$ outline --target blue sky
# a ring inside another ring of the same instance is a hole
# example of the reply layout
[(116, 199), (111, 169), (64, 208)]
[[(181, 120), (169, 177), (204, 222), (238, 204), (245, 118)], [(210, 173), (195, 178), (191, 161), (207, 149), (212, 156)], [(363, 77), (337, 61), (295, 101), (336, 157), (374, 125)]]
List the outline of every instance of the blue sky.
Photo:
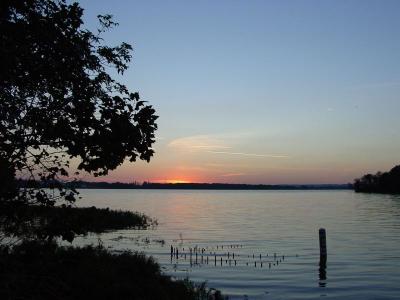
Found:
[(132, 90), (140, 92), (141, 97), (154, 105), (160, 117), (155, 156), (151, 163), (125, 164), (104, 179), (128, 181), (134, 180), (269, 183), (335, 183), (348, 182), (365, 173), (388, 169), (400, 163), (400, 123), (397, 116), (400, 109), (400, 1), (118, 1), (86, 1), (78, 1), (85, 10), (85, 26), (93, 30), (96, 26), (96, 15), (110, 13), (120, 25), (105, 35), (106, 42), (113, 45), (123, 41), (133, 44), (134, 54), (130, 68), (121, 79)]

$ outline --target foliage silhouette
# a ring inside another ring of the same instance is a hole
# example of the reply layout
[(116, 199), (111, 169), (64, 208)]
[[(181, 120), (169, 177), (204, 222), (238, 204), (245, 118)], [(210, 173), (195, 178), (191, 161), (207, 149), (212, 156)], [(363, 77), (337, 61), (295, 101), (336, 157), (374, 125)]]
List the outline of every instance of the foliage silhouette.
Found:
[[(140, 99), (139, 94), (130, 92), (127, 87), (114, 79), (109, 73), (123, 74), (131, 59), (131, 45), (125, 43), (115, 46), (105, 45), (101, 34), (117, 25), (109, 15), (98, 16), (100, 26), (96, 33), (82, 28), (83, 9), (76, 3), (68, 4), (63, 0), (25, 0), (21, 1), (3, 0), (0, 5), (0, 178), (0, 202), (5, 202), (51, 206), (61, 199), (70, 205), (74, 202), (78, 193), (74, 188), (67, 189), (60, 182), (69, 178), (73, 163), (78, 166), (76, 175), (83, 171), (101, 177), (116, 168), (127, 159), (132, 162), (138, 159), (149, 161), (153, 154), (154, 133), (157, 128), (155, 110)], [(35, 181), (48, 182), (51, 189), (58, 191), (54, 193), (40, 187), (19, 189), (15, 182), (17, 177)]]
[[(132, 47), (126, 43), (110, 47), (103, 42), (102, 34), (116, 25), (110, 15), (98, 16), (100, 26), (96, 33), (83, 28), (83, 10), (78, 3), (67, 4), (65, 0), (1, 0), (0, 5), (0, 231), (15, 237), (31, 237), (38, 241), (25, 241), (13, 247), (3, 245), (4, 239), (0, 234), (0, 299), (200, 299), (204, 294), (204, 288), (198, 289), (181, 281), (173, 281), (170, 277), (162, 275), (158, 264), (141, 254), (125, 253), (118, 255), (109, 252), (101, 247), (70, 248), (60, 247), (54, 242), (58, 236), (70, 241), (78, 234), (139, 226), (145, 227), (151, 224), (151, 220), (142, 214), (92, 208), (80, 209), (71, 207), (76, 200), (78, 193), (73, 187), (65, 184), (71, 177), (72, 170), (76, 167), (78, 176), (81, 172), (88, 172), (96, 176), (103, 176), (127, 160), (134, 162), (138, 159), (149, 161), (153, 155), (154, 132), (157, 128), (155, 110), (127, 87), (113, 78), (110, 74), (122, 75), (130, 63)], [(17, 177), (29, 183), (23, 189), (18, 183)]]
[(142, 254), (126, 252), (118, 254), (112, 254), (101, 246), (95, 247), (91, 246), (80, 248), (58, 246), (52, 243), (26, 242), (12, 249), (6, 247), (0, 248), (0, 299), (36, 299), (40, 300), (53, 299), (134, 299), (193, 300), (210, 299), (210, 294), (215, 300), (224, 299), (220, 292), (208, 289), (203, 285), (198, 287), (188, 281), (174, 281), (169, 277), (161, 274), (159, 265), (155, 263), (151, 257), (147, 258)]
[(354, 181), (354, 189), (356, 192), (373, 193), (377, 193), (400, 194), (400, 165), (393, 167), (389, 172), (379, 172), (375, 175), (371, 174), (367, 174), (360, 178)]
[(7, 203), (0, 205), (0, 219), (12, 215), (13, 219), (9, 218), (7, 222), (0, 222), (0, 230), (7, 236), (13, 235), (30, 240), (34, 239), (51, 241), (56, 237), (60, 237), (64, 240), (71, 242), (76, 235), (85, 235), (90, 232), (95, 233), (101, 233), (110, 230), (116, 230), (133, 228), (136, 229), (145, 229), (157, 225), (157, 221), (152, 219), (145, 215), (137, 212), (111, 210), (107, 208), (103, 209), (92, 207), (84, 208), (80, 208), (64, 206), (53, 206), (55, 207), (32, 205), (22, 205), (16, 206)]

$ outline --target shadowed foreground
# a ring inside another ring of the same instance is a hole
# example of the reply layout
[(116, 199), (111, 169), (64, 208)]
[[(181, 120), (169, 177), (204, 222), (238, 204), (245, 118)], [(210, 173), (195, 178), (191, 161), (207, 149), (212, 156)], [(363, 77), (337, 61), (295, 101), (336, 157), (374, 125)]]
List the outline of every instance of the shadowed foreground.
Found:
[(13, 247), (3, 244), (0, 248), (0, 299), (137, 299), (222, 299), (221, 295), (213, 290), (207, 290), (204, 284), (198, 287), (187, 281), (175, 281), (170, 277), (161, 274), (159, 265), (151, 258), (139, 253), (125, 252), (116, 254), (109, 251), (100, 246), (96, 247), (90, 246), (81, 248), (59, 246), (56, 242), (58, 237), (71, 242), (76, 235), (84, 235), (90, 232), (99, 233), (109, 230), (132, 228), (140, 228), (145, 229), (158, 223), (142, 213), (95, 208), (53, 207), (47, 207), (32, 205), (2, 204), (0, 209), (0, 239), (22, 240), (23, 242)]
[(173, 281), (170, 277), (161, 274), (159, 265), (149, 258), (141, 254), (126, 252), (119, 254), (113, 254), (101, 247), (94, 247), (90, 246), (82, 248), (68, 247), (61, 247), (53, 243), (26, 242), (12, 250), (7, 247), (1, 248), (0, 263), (0, 299), (186, 299), (223, 299), (219, 292), (212, 290), (206, 290), (205, 286), (196, 287), (188, 281)]

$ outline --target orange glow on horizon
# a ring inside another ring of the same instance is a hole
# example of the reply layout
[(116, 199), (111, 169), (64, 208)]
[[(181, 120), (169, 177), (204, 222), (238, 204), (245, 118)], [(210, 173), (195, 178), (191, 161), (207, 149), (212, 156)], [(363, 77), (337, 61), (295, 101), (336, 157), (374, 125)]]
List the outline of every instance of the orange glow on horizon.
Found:
[(191, 183), (191, 181), (182, 179), (159, 179), (161, 180), (156, 180), (153, 182), (160, 183), (169, 183), (173, 184), (180, 183)]
[(154, 178), (149, 178), (149, 182), (160, 183), (174, 184), (183, 183), (193, 183), (202, 181), (204, 179), (203, 176), (197, 176), (200, 175), (193, 172), (182, 172), (182, 170), (173, 169), (166, 172), (162, 176)]

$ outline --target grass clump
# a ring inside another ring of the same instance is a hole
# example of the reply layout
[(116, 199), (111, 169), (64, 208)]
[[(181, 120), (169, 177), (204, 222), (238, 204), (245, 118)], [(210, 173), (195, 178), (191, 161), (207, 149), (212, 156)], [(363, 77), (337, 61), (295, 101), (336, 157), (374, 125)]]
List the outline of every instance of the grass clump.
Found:
[(116, 230), (133, 228), (140, 229), (145, 229), (152, 226), (156, 226), (157, 222), (146, 215), (136, 212), (113, 210), (106, 208), (102, 209), (94, 207), (82, 208), (63, 206), (55, 206), (51, 207), (34, 205), (6, 205), (4, 204), (0, 206), (1, 231), (6, 234), (32, 239), (45, 240), (51, 240), (58, 237), (71, 242), (76, 235), (84, 235), (90, 232), (95, 233), (101, 233), (110, 230)]
[(218, 291), (208, 289), (203, 285), (197, 286), (188, 281), (174, 281), (168, 276), (161, 274), (159, 265), (151, 258), (139, 253), (125, 252), (121, 254), (114, 254), (99, 246), (95, 247), (89, 246), (80, 248), (60, 246), (54, 243), (25, 242), (12, 248), (8, 247), (0, 247), (0, 299), (39, 299), (43, 300), (50, 299), (122, 299), (156, 299), (175, 300), (224, 299)]

